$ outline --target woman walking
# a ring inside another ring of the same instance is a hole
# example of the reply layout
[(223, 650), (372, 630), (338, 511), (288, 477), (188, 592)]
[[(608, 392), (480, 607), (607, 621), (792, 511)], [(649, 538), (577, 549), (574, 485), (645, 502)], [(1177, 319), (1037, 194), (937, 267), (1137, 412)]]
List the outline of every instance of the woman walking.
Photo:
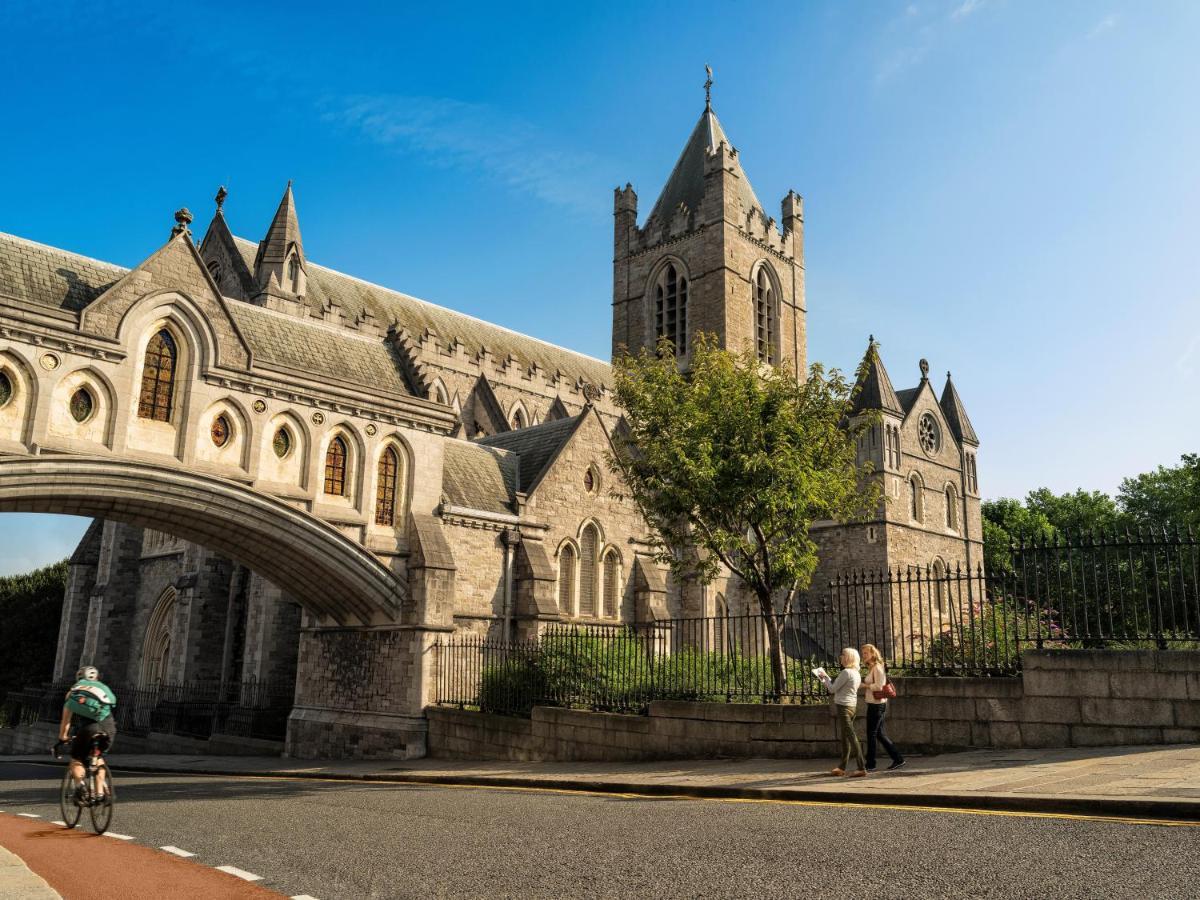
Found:
[(888, 699), (884, 692), (884, 688), (888, 681), (885, 663), (876, 646), (872, 644), (864, 644), (861, 653), (863, 663), (868, 669), (868, 674), (862, 683), (867, 704), (866, 771), (876, 770), (876, 761), (877, 741), (882, 744), (892, 761), (889, 771), (904, 766), (905, 760), (885, 732), (885, 721), (888, 709)]
[(837, 678), (831, 681), (825, 675), (824, 684), (833, 697), (838, 726), (841, 748), (841, 764), (831, 771), (834, 776), (845, 776), (851, 753), (856, 757), (857, 769), (850, 777), (863, 777), (867, 774), (862, 749), (854, 728), (858, 692), (862, 681), (859, 670), (860, 662), (859, 652), (852, 648), (845, 648), (841, 653), (840, 662), (843, 667)]

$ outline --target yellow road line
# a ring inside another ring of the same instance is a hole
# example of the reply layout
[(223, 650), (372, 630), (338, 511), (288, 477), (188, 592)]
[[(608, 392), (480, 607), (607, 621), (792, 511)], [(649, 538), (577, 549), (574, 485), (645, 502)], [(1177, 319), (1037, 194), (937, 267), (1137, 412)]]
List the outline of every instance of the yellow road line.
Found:
[(442, 783), (417, 780), (365, 778), (302, 777), (264, 774), (220, 776), (210, 775), (196, 775), (191, 777), (226, 778), (236, 780), (279, 780), (295, 782), (311, 781), (320, 783), (399, 785), (418, 787), (544, 793), (637, 799), (681, 800), (751, 804), (775, 804), (813, 807), (896, 810), (954, 814), (1105, 822), (1123, 824), (1180, 827), (1200, 827), (1200, 821), (1160, 819), (1101, 815), (1009, 810), (994, 810), (979, 808), (877, 803), (866, 801), (844, 801), (780, 798), (700, 797), (694, 795), (607, 791), (578, 788)]

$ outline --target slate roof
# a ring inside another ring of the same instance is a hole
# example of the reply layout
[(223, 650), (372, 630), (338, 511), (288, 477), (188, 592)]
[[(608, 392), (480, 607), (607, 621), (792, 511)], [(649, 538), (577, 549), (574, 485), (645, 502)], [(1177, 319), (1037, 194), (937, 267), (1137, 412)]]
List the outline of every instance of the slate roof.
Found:
[(574, 432), (584, 413), (575, 416), (558, 419), (537, 425), (485, 437), (479, 440), (478, 444), (510, 451), (520, 457), (520, 477), (519, 490), (526, 493), (537, 484), (549, 465)]
[(853, 411), (857, 413), (866, 410), (881, 410), (899, 414), (904, 412), (878, 352), (877, 346), (872, 338), (864, 358), (866, 371), (856, 384), (856, 388), (861, 385), (854, 399)]
[(897, 398), (905, 414), (910, 412), (921, 389), (919, 385), (918, 387), (896, 391)]
[[(611, 367), (603, 361), (574, 352), (411, 296), (360, 280), (306, 260), (307, 283), (305, 302), (317, 314), (332, 300), (340, 304), (344, 317), (353, 322), (364, 310), (369, 310), (382, 328), (395, 322), (417, 338), (429, 327), (435, 331), (444, 345), (458, 338), (471, 356), (486, 346), (495, 360), (502, 361), (511, 354), (524, 367), (535, 362), (550, 374), (561, 370), (571, 383), (581, 377), (595, 385), (611, 385)], [(235, 236), (235, 243), (249, 269), (253, 271), (257, 244)]]
[(488, 512), (512, 515), (514, 511), (512, 503), (517, 485), (518, 456), (503, 450), (461, 440), (445, 441), (443, 492), (450, 504)]
[(956, 438), (961, 442), (979, 443), (978, 437), (971, 424), (961, 400), (948, 372), (945, 386), (940, 401), (940, 405)]
[[(722, 142), (733, 148), (715, 113), (710, 107), (705, 109), (693, 130), (664, 187), (647, 220), (656, 216), (670, 219), (681, 202), (693, 212), (697, 210), (704, 195), (705, 177), (705, 163), (709, 154)], [(740, 199), (744, 210), (763, 209), (754, 192), (743, 170), (738, 181)]]
[(283, 263), (286, 259), (289, 248), (294, 244), (303, 258), (303, 247), (291, 184), (290, 180), (264, 239), (260, 245), (259, 251), (262, 255), (262, 261), (269, 263)]
[(0, 296), (10, 298), (20, 304), (76, 313), (87, 305), (128, 272), (125, 268), (6, 234), (0, 232)]
[(360, 335), (341, 329), (306, 322), (291, 316), (243, 302), (228, 303), (231, 314), (253, 352), (255, 364), (288, 369), (321, 379), (349, 383), (372, 394), (379, 392), (404, 395), (415, 393), (406, 380), (394, 350), (381, 338)]

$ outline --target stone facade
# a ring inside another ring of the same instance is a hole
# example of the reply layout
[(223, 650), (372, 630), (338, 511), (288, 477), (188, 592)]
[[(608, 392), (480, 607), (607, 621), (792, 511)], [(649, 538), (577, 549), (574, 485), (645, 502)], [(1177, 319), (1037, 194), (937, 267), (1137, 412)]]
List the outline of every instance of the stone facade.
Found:
[[(72, 559), (55, 672), (65, 678), (82, 661), (97, 661), (111, 680), (128, 684), (205, 679), (296, 684), (288, 753), (416, 756), (424, 750), (424, 710), (437, 674), (427, 651), (435, 640), (454, 633), (523, 639), (554, 623), (607, 624), (749, 611), (752, 597), (728, 576), (710, 585), (674, 581), (650, 558), (645, 524), (605, 463), (621, 413), (613, 403), (610, 365), (320, 266), (307, 257), (290, 182), (260, 242), (237, 237), (227, 219), (224, 188), (202, 242), (194, 243), (184, 209), (164, 245), (131, 270), (0, 234), (0, 509), (68, 513), (97, 519)], [(683, 365), (700, 330), (803, 377), (807, 365), (802, 200), (789, 190), (778, 221), (765, 213), (716, 115), (707, 105), (658, 201), (641, 226), (631, 185), (615, 192), (613, 353), (622, 353), (674, 339)], [(862, 453), (876, 462), (888, 498), (873, 521), (850, 527), (820, 524), (824, 580), (848, 568), (971, 564), (979, 558), (979, 495), (973, 467), (977, 440), (952, 384), (937, 399), (924, 374), (918, 389), (894, 392), (872, 343), (862, 411), (880, 410), (883, 422)], [(922, 515), (910, 516), (905, 489), (920, 482)]]

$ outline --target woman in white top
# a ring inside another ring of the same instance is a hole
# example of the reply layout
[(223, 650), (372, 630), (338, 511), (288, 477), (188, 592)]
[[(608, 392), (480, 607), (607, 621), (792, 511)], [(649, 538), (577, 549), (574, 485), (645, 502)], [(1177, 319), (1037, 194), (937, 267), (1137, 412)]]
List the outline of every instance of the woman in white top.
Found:
[(888, 701), (886, 697), (876, 695), (876, 691), (881, 691), (888, 680), (885, 663), (876, 646), (872, 644), (864, 644), (861, 650), (863, 663), (869, 671), (861, 686), (864, 691), (867, 704), (866, 768), (868, 772), (876, 769), (876, 742), (881, 743), (892, 760), (889, 770), (898, 768), (906, 762), (890, 739), (885, 734), (884, 723), (888, 708)]
[(841, 652), (840, 662), (843, 667), (835, 681), (825, 678), (824, 685), (833, 696), (841, 746), (841, 764), (831, 771), (836, 777), (845, 775), (851, 752), (856, 757), (857, 769), (851, 777), (863, 777), (867, 773), (861, 746), (854, 728), (858, 692), (861, 684), (859, 652), (852, 648), (846, 648)]

